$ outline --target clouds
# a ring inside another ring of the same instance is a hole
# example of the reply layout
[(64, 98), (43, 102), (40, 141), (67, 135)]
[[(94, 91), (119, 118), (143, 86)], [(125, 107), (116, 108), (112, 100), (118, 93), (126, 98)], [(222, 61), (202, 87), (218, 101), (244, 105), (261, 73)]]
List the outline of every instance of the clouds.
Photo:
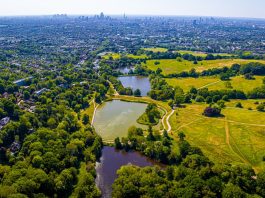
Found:
[(124, 12), (128, 14), (162, 15), (192, 15), (211, 16), (244, 17), (254, 17), (265, 18), (265, 13), (263, 9), (265, 6), (265, 1), (261, 0), (187, 0), (115, 0), (0, 0), (0, 15), (37, 15), (61, 13), (74, 14), (95, 14), (102, 11), (109, 14), (123, 14)]

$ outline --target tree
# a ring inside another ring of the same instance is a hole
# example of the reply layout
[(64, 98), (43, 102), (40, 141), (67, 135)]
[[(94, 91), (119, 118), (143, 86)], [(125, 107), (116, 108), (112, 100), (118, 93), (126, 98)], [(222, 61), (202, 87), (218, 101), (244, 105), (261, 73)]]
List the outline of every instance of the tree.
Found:
[(264, 104), (260, 104), (256, 107), (258, 111), (263, 112), (265, 107), (265, 105)]
[(0, 84), (0, 94), (3, 94), (5, 91), (5, 87), (1, 82)]
[(196, 103), (197, 102), (204, 102), (204, 97), (199, 95), (195, 98)]
[(56, 128), (57, 127), (57, 123), (55, 119), (56, 118), (50, 117), (47, 122), (47, 125), (52, 129)]
[(30, 93), (28, 91), (24, 91), (23, 98), (26, 100), (30, 99)]
[(133, 94), (134, 96), (139, 97), (141, 96), (141, 92), (140, 89), (136, 89)]
[(179, 132), (178, 135), (180, 141), (184, 141), (185, 137), (186, 137), (184, 133), (183, 132)]
[(95, 95), (95, 102), (99, 104), (101, 103), (101, 98), (99, 93), (98, 93), (96, 94)]
[(230, 197), (237, 198), (245, 198), (246, 196), (246, 195), (239, 187), (234, 185), (230, 183), (228, 184), (227, 184), (222, 193), (222, 197), (225, 198), (232, 198)]
[(245, 79), (249, 80), (253, 80), (254, 78), (252, 74), (250, 73), (248, 73), (244, 75)]
[(231, 82), (230, 81), (226, 81), (225, 83), (225, 87), (229, 89), (232, 89), (233, 88)]
[(222, 73), (221, 75), (220, 73), (220, 78), (222, 81), (226, 81), (230, 79), (230, 75), (227, 73)]
[(152, 126), (150, 125), (149, 124), (148, 133), (147, 138), (146, 136), (147, 141), (154, 141), (155, 139), (155, 138), (153, 134)]
[[(159, 75), (162, 73), (162, 69), (160, 68), (159, 67), (156, 71), (156, 74)], [(160, 64), (160, 63), (159, 62), (159, 64)]]
[(83, 121), (83, 125), (84, 123), (85, 125), (89, 123), (89, 115), (85, 114), (84, 115), (82, 121)]
[(207, 116), (208, 117), (215, 117), (220, 116), (221, 112), (221, 109), (218, 107), (206, 107), (203, 113), (203, 115)]
[(257, 192), (260, 196), (265, 197), (265, 171), (261, 172), (257, 175)]
[(239, 108), (243, 108), (242, 104), (240, 103), (242, 102), (237, 102), (235, 107)]
[(175, 86), (175, 92), (174, 101), (177, 106), (178, 106), (183, 103), (185, 102), (185, 98), (183, 89), (177, 86), (176, 88)]
[(116, 139), (115, 137), (114, 144), (116, 149), (122, 149), (122, 145), (120, 141), (120, 139), (118, 136)]

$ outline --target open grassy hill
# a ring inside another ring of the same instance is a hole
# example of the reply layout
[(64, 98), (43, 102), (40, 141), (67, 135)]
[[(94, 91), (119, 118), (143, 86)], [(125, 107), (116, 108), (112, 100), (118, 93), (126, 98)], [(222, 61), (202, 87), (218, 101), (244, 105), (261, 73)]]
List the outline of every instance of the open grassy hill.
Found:
[[(251, 62), (260, 62), (265, 63), (265, 61), (263, 60), (255, 60), (235, 59), (231, 59), (211, 60), (204, 60), (197, 63), (199, 64), (194, 64), (193, 62), (185, 60), (179, 61), (175, 59), (164, 59), (162, 60), (148, 60), (145, 65), (144, 63), (142, 64), (146, 66), (151, 70), (155, 71), (159, 68), (162, 69), (162, 73), (165, 74), (179, 73), (183, 71), (188, 71), (194, 68), (198, 71), (200, 72), (208, 69), (215, 68), (220, 68), (225, 66), (229, 67), (236, 63), (241, 64), (245, 64)], [(158, 62), (161, 64), (156, 64), (154, 63)]]
[(265, 168), (265, 162), (262, 160), (265, 155), (265, 113), (246, 109), (251, 105), (254, 109), (256, 105), (253, 100), (247, 100), (245, 101), (241, 101), (244, 107), (243, 109), (233, 107), (237, 101), (232, 101), (227, 104), (228, 107), (221, 112), (225, 117), (215, 118), (209, 118), (202, 115), (203, 109), (207, 106), (204, 104), (191, 104), (186, 106), (188, 107), (178, 109), (174, 115), (170, 118), (173, 134), (176, 135), (179, 131), (183, 131), (186, 135), (189, 142), (201, 148), (204, 153), (212, 160), (219, 163), (234, 163), (232, 164), (241, 163), (248, 164), (252, 166), (258, 171)]
[[(191, 87), (200, 88), (206, 87), (210, 90), (232, 89), (241, 90), (247, 92), (253, 89), (253, 88), (260, 87), (262, 84), (263, 76), (255, 76), (255, 80), (247, 80), (242, 76), (237, 76), (230, 79), (232, 80), (229, 81), (221, 81), (219, 77), (210, 77), (190, 78), (167, 78), (166, 81), (167, 81), (169, 85), (175, 86), (179, 86), (185, 91), (189, 91)], [(227, 87), (227, 82), (231, 82), (231, 87)]]

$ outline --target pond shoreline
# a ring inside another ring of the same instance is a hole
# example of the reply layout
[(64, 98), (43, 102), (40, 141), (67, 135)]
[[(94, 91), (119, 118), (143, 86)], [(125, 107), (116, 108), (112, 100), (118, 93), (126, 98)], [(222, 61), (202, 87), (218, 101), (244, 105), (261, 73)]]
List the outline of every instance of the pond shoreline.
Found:
[(102, 154), (100, 160), (96, 164), (96, 170), (97, 176), (95, 180), (97, 187), (101, 190), (102, 196), (102, 198), (111, 198), (112, 186), (112, 185), (117, 177), (117, 170), (126, 165), (133, 165), (141, 167), (154, 166), (158, 166), (162, 168), (166, 166), (153, 160), (136, 151), (132, 151), (126, 152), (122, 150), (117, 150), (113, 147), (108, 146), (104, 146), (102, 149)]

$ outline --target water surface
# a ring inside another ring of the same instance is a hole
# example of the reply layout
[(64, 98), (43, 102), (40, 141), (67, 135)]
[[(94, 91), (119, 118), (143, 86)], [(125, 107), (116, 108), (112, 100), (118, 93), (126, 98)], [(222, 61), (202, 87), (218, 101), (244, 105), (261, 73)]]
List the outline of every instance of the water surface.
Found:
[(147, 96), (147, 93), (150, 91), (151, 87), (148, 77), (136, 76), (123, 76), (125, 77), (120, 77), (118, 78), (121, 82), (124, 87), (131, 87), (133, 90), (140, 89), (142, 97), (143, 96)]
[(144, 112), (147, 106), (147, 104), (140, 103), (126, 102), (118, 100), (115, 100), (104, 103), (98, 109), (95, 115), (94, 124), (93, 124), (97, 133), (101, 136), (103, 140), (108, 141), (112, 141), (117, 137), (126, 137), (129, 127), (134, 125), (140, 127), (145, 128), (147, 127), (143, 125), (139, 125), (136, 121)]
[(130, 152), (118, 151), (116, 150), (112, 147), (104, 147), (102, 151), (102, 157), (100, 158), (100, 162), (96, 162), (96, 170), (97, 174), (96, 183), (102, 193), (102, 197), (105, 198), (110, 198), (111, 196), (112, 189), (112, 185), (117, 177), (116, 171), (117, 173), (117, 171), (121, 166), (131, 164), (136, 165), (142, 167), (157, 165), (161, 166), (162, 165), (151, 160), (137, 152)]

